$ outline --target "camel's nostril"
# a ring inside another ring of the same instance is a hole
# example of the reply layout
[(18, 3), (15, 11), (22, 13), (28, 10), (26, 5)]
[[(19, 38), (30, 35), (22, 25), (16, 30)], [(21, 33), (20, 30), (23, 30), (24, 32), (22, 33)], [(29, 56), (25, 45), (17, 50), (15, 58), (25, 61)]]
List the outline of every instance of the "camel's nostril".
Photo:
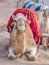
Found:
[(21, 26), (23, 26), (22, 22), (20, 25)]

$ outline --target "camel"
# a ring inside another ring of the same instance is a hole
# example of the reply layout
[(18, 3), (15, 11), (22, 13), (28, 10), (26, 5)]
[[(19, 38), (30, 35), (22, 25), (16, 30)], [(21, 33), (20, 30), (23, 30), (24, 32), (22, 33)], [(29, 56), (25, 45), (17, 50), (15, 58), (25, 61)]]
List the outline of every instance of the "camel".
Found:
[(13, 59), (23, 56), (21, 55), (26, 55), (26, 57), (30, 60), (35, 60), (37, 51), (37, 46), (35, 41), (33, 37), (33, 34), (29, 25), (28, 22), (27, 18), (21, 13), (18, 13), (16, 16), (12, 15), (13, 20), (14, 20), (12, 24), (11, 23), (11, 27), (13, 24), (12, 30), (10, 34), (10, 46), (8, 50), (9, 54), (8, 52), (8, 57), (9, 59)]
[(40, 14), (40, 18), (38, 18), (42, 21), (40, 21), (41, 23), (42, 35), (41, 33), (42, 39), (42, 43), (45, 51), (46, 49), (47, 51), (47, 48), (49, 44), (48, 45), (49, 41), (48, 42), (49, 34), (49, 8), (45, 7), (46, 8), (42, 10)]

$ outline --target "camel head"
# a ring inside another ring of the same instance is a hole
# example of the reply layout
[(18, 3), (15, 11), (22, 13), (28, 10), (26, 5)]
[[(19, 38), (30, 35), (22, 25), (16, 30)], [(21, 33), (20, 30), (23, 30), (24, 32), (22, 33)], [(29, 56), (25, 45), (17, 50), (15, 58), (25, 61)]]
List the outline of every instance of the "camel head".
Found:
[(20, 13), (15, 16), (13, 14), (12, 17), (14, 21), (16, 24), (16, 28), (20, 31), (22, 32), (25, 31), (25, 26), (27, 18), (22, 14)]

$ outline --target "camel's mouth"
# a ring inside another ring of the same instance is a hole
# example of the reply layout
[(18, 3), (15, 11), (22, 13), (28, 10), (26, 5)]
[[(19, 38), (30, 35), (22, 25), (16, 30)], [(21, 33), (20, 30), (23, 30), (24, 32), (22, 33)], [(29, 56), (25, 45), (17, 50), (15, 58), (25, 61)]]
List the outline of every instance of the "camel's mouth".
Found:
[(21, 25), (16, 28), (21, 32), (25, 31), (25, 26), (23, 24), (21, 27)]

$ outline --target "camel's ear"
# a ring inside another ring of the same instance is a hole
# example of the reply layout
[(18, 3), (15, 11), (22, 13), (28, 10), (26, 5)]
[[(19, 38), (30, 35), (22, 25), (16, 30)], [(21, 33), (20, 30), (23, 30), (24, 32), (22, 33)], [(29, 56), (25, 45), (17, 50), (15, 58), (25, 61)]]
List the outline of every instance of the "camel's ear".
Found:
[(12, 15), (12, 19), (15, 20), (15, 15)]

